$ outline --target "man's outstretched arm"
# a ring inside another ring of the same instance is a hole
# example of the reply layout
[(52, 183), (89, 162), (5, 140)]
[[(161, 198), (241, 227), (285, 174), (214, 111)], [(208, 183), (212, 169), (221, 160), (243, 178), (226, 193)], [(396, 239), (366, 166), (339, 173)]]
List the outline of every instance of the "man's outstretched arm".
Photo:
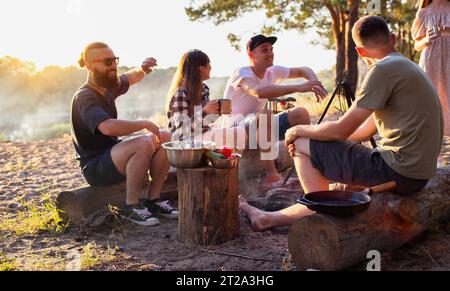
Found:
[(258, 86), (254, 80), (248, 79), (243, 79), (239, 85), (245, 91), (250, 95), (259, 98), (269, 99), (276, 98), (289, 94), (294, 93), (315, 92), (316, 96), (319, 95), (321, 99), (326, 98), (326, 92), (323, 87), (320, 81), (308, 81), (301, 84), (289, 85), (276, 85)]
[(318, 81), (318, 79), (316, 75), (313, 70), (308, 67), (296, 67), (294, 68), (290, 68), (289, 71), (289, 77), (287, 78), (303, 78), (307, 80), (314, 81)]
[(134, 68), (124, 74), (128, 77), (128, 78), (130, 86), (135, 84), (138, 83), (143, 80), (146, 75), (150, 73), (153, 69), (153, 67), (157, 66), (157, 62), (156, 59), (152, 58), (146, 58), (148, 59), (144, 60), (140, 68)]

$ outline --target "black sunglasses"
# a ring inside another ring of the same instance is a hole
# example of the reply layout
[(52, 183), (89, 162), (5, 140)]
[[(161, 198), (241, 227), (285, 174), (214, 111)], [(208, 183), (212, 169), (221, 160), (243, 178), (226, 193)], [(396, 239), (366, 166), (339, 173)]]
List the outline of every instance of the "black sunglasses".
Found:
[(116, 66), (117, 65), (119, 64), (119, 57), (114, 57), (112, 58), (106, 58), (92, 61), (92, 63), (101, 62), (103, 62), (104, 65), (108, 67), (110, 67), (114, 62)]

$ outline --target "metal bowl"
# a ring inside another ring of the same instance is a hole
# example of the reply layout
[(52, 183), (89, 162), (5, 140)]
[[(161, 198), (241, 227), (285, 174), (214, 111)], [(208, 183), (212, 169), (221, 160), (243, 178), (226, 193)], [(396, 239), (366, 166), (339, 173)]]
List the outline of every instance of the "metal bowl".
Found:
[(237, 167), (239, 162), (239, 158), (237, 157), (233, 159), (209, 159), (213, 168), (217, 168), (221, 169), (232, 168)]
[(169, 163), (173, 166), (177, 168), (195, 168), (202, 167), (207, 165), (207, 160), (205, 154), (207, 150), (211, 150), (215, 147), (215, 143), (210, 141), (197, 141), (179, 141), (169, 142), (162, 144), (163, 147), (166, 151)]

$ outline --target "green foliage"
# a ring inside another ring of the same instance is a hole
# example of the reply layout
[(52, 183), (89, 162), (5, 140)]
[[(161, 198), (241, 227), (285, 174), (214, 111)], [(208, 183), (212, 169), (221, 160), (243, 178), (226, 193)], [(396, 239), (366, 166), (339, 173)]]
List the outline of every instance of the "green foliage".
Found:
[(15, 265), (15, 260), (9, 258), (4, 254), (0, 252), (0, 271), (13, 271), (17, 269)]
[(80, 262), (82, 270), (89, 270), (94, 268), (99, 265), (103, 264), (107, 264), (117, 259), (118, 257), (118, 247), (113, 248), (109, 247), (109, 245), (105, 248), (97, 245), (94, 240), (83, 247), (82, 253), (80, 258), (81, 262)]
[(51, 199), (49, 194), (42, 193), (43, 197), (41, 199), (40, 203), (34, 202), (21, 201), (24, 210), (19, 211), (13, 216), (8, 216), (5, 214), (1, 215), (0, 224), (0, 232), (3, 235), (13, 234), (19, 236), (28, 235), (32, 235), (43, 232), (54, 233), (59, 233), (64, 232), (68, 224), (64, 224), (53, 199)]
[(387, 13), (383, 14), (385, 18), (389, 24), (391, 30), (397, 37), (397, 42), (396, 46), (397, 50), (414, 62), (418, 63), (420, 55), (414, 48), (414, 41), (412, 37), (411, 30), (414, 19), (417, 12), (418, 7), (416, 5), (419, 1), (411, 0), (401, 1), (397, 0), (395, 1), (391, 0), (386, 2), (386, 12)]
[(235, 50), (239, 52), (241, 51), (241, 47), (239, 42), (241, 41), (241, 37), (235, 34), (231, 33), (230, 32), (227, 36), (227, 38), (231, 45)]
[[(191, 1), (190, 5), (186, 8), (186, 12), (191, 20), (200, 20), (204, 19), (209, 20), (216, 24), (232, 21), (240, 17), (248, 12), (259, 11), (263, 10), (267, 17), (267, 21), (261, 29), (262, 32), (269, 34), (275, 33), (281, 30), (285, 30), (294, 29), (302, 33), (307, 29), (313, 27), (317, 29), (319, 33), (324, 34), (329, 33), (331, 21), (326, 17), (327, 13), (321, 1), (313, 0), (250, 0), (245, 1), (237, 0), (230, 0), (226, 1), (218, 0), (211, 0), (209, 1)], [(238, 39), (236, 34), (231, 34), (228, 38), (235, 48), (236, 39)], [(201, 2), (200, 6), (195, 4)]]
[[(261, 32), (272, 34), (282, 30), (295, 30), (301, 33), (310, 28), (314, 28), (318, 34), (318, 38), (314, 40), (312, 44), (320, 44), (329, 49), (335, 48), (336, 44), (334, 39), (331, 14), (341, 12), (344, 20), (348, 17), (346, 13), (349, 1), (345, 0), (254, 0), (250, 1), (232, 0), (211, 0), (207, 1), (191, 0), (190, 4), (185, 10), (191, 20), (209, 20), (217, 24), (233, 21), (248, 12), (264, 11), (267, 17), (267, 21), (261, 28)], [(397, 49), (410, 59), (417, 61), (418, 55), (414, 50), (413, 42), (411, 36), (411, 28), (417, 8), (415, 0), (382, 0), (382, 15), (388, 22), (392, 30), (398, 37)], [(228, 38), (232, 46), (237, 49), (240, 47), (236, 44), (240, 41), (239, 33), (229, 33)], [(367, 14), (366, 5), (368, 1), (360, 1), (359, 16)]]

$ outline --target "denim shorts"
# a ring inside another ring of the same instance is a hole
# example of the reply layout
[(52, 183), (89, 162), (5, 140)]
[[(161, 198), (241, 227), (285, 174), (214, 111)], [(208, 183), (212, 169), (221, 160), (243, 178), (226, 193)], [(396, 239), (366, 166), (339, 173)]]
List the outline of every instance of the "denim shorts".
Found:
[[(275, 115), (275, 125), (277, 125), (279, 131), (278, 136), (278, 140), (280, 141), (285, 139), (285, 135), (288, 129), (293, 127), (289, 125), (288, 118), (288, 111), (284, 111)], [(257, 127), (257, 119), (258, 115), (256, 114), (249, 114), (245, 119), (239, 122), (235, 122), (233, 125), (234, 127), (255, 128)], [(253, 140), (256, 145), (256, 141), (258, 140), (257, 136), (253, 136), (251, 131), (248, 138), (249, 140)]]
[(86, 163), (82, 167), (82, 174), (87, 183), (92, 186), (106, 186), (113, 185), (126, 180), (126, 176), (120, 173), (117, 169), (112, 160), (111, 153), (111, 147), (102, 153), (91, 159)]
[(283, 140), (285, 139), (285, 135), (288, 129), (291, 128), (288, 121), (288, 111), (284, 111), (276, 115), (276, 117), (278, 120), (279, 136), (279, 140)]
[(350, 141), (336, 142), (327, 142), (311, 140), (310, 145), (311, 160), (313, 167), (320, 171), (322, 175), (331, 181), (369, 187), (393, 181), (397, 183), (396, 192), (404, 195), (413, 194), (424, 188), (428, 180), (421, 180), (405, 177), (399, 174), (395, 171), (385, 162), (377, 149), (371, 149), (358, 143)]

